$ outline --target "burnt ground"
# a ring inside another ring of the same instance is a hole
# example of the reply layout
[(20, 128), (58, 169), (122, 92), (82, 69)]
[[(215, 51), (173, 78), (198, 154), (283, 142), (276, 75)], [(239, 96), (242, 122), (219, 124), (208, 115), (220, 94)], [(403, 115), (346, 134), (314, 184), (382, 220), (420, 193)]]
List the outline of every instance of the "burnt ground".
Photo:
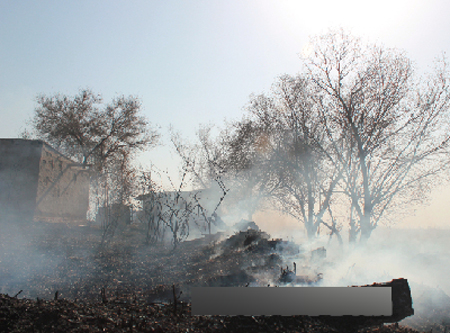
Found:
[[(292, 262), (286, 262), (292, 255), (297, 258), (297, 273), (294, 278), (296, 283), (314, 284), (321, 279), (319, 272), (308, 268), (310, 260), (322, 252), (307, 253), (293, 243), (270, 239), (269, 235), (262, 232), (246, 232), (236, 233), (220, 239), (209, 237), (181, 243), (174, 251), (171, 246), (144, 246), (144, 232), (140, 226), (132, 226), (117, 232), (112, 241), (100, 247), (102, 232), (97, 228), (35, 223), (31, 225), (13, 226), (3, 226), (0, 238), (0, 332), (274, 332), (328, 332), (337, 331), (313, 318), (303, 316), (287, 317), (272, 316), (256, 317), (191, 316), (189, 300), (191, 286), (264, 286), (290, 282), (288, 274), (293, 270)], [(414, 332), (411, 328), (395, 324), (361, 330), (360, 332)], [(427, 322), (425, 318), (415, 326), (423, 331), (433, 328), (435, 332), (446, 329), (442, 323)], [(173, 287), (178, 301), (174, 303)], [(279, 266), (284, 267), (284, 279)]]

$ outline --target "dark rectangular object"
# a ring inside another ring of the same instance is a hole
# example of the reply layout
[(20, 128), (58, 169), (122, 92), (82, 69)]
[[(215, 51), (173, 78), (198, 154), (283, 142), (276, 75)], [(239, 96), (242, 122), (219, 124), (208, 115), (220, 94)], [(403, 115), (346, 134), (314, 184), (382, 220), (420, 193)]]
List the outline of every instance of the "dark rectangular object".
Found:
[(192, 289), (192, 315), (245, 315), (249, 316), (272, 315), (293, 316), (291, 315), (326, 316), (391, 316), (393, 310), (391, 288), (362, 288), (340, 287), (213, 287), (198, 287)]
[(391, 316), (372, 316), (368, 317), (364, 316), (359, 317), (351, 316), (343, 316), (339, 317), (327, 316), (319, 316), (318, 318), (324, 323), (342, 332), (355, 332), (359, 329), (367, 327), (375, 326), (386, 323), (393, 323), (398, 322), (405, 318), (414, 314), (414, 310), (412, 307), (412, 302), (411, 293), (407, 279), (399, 278), (401, 279), (395, 279), (389, 282), (375, 283), (371, 285), (357, 286), (352, 287), (373, 288), (386, 288), (388, 287), (392, 289), (392, 298), (393, 312)]

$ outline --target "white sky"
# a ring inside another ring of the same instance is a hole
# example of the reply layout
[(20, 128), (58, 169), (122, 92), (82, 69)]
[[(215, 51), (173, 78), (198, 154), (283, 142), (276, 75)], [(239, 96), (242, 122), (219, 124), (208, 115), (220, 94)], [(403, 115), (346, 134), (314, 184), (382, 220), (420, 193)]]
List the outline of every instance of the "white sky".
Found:
[[(23, 1), (1, 0), (0, 8), (0, 138), (17, 137), (32, 114), (35, 106), (34, 99), (37, 94), (76, 94), (80, 88), (88, 87), (108, 101), (117, 94), (136, 95), (142, 99), (145, 115), (165, 133), (170, 124), (185, 137), (192, 137), (201, 122), (223, 125), (223, 120), (240, 118), (250, 93), (266, 92), (279, 74), (294, 74), (300, 70), (298, 55), (308, 42), (308, 36), (326, 31), (328, 27), (342, 26), (350, 29), (353, 33), (388, 46), (404, 49), (420, 70), (425, 70), (441, 52), (450, 50), (450, 2), (443, 0), (382, 0), (376, 1), (350, 0), (319, 0), (309, 1), (279, 0), (269, 1), (221, 0), (99, 1)], [(442, 190), (435, 193), (432, 206), (418, 213), (422, 220), (435, 221), (440, 225), (450, 222), (446, 209), (449, 191)], [(144, 155), (140, 160), (176, 173), (176, 161), (165, 146)]]

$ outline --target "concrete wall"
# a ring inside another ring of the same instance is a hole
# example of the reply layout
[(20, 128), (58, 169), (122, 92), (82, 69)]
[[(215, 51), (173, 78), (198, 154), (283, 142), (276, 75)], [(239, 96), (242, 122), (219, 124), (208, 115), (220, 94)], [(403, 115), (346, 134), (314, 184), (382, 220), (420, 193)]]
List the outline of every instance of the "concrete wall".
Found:
[(100, 225), (104, 228), (111, 224), (111, 225), (119, 227), (123, 227), (131, 223), (131, 216), (132, 212), (130, 207), (122, 204), (113, 204), (108, 207), (99, 207), (96, 217), (96, 223)]
[(5, 220), (13, 222), (26, 221), (71, 222), (85, 222), (89, 199), (89, 174), (82, 166), (73, 162), (40, 140), (10, 139), (0, 139), (0, 220)]
[(89, 188), (89, 174), (83, 167), (74, 163), (69, 159), (65, 157), (44, 143), (39, 165), (39, 175), (36, 201), (37, 205), (33, 220), (40, 220), (50, 222), (71, 222), (73, 221), (82, 222), (86, 221), (86, 213), (88, 208)]
[(19, 222), (32, 220), (36, 205), (36, 195), (38, 183), (39, 165), (43, 143), (40, 141), (34, 141), (18, 139), (0, 139), (0, 219), (13, 222)]

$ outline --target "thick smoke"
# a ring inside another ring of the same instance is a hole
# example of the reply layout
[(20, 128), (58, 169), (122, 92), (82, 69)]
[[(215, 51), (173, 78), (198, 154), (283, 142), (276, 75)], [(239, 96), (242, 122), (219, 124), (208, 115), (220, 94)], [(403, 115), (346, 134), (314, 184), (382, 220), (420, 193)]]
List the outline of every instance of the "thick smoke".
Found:
[[(270, 211), (260, 211), (251, 216), (261, 229), (271, 235), (271, 238), (280, 238), (297, 243), (301, 249), (300, 254), (284, 253), (280, 254), (284, 266), (289, 265), (289, 269), (293, 268), (293, 261), (297, 263), (296, 276), (313, 276), (321, 272), (323, 279), (316, 285), (325, 286), (345, 286), (370, 284), (374, 282), (384, 282), (399, 278), (407, 278), (410, 284), (416, 315), (431, 315), (430, 311), (437, 309), (450, 309), (450, 281), (448, 277), (450, 273), (450, 230), (428, 229), (399, 229), (379, 227), (375, 229), (366, 245), (349, 246), (345, 227), (342, 231), (343, 246), (334, 238), (330, 240), (326, 232), (313, 242), (308, 242), (301, 224), (286, 217)], [(54, 234), (40, 234), (39, 224), (35, 224), (31, 227), (22, 223), (3, 223), (0, 246), (0, 278), (2, 283), (0, 292), (14, 295), (23, 289), (22, 297), (39, 297), (50, 298), (59, 286), (49, 286), (48, 293), (38, 295), (29, 293), (27, 286), (38, 281), (36, 277), (43, 275), (50, 276), (61, 265), (73, 265), (75, 271), (77, 266), (74, 260), (78, 258), (88, 258), (90, 249), (86, 249), (86, 253), (72, 253), (70, 244), (65, 244), (65, 238), (58, 235), (58, 225), (53, 228), (45, 228), (45, 233), (52, 229)], [(242, 201), (241, 209), (232, 209), (225, 201), (231, 198), (226, 197), (223, 203), (216, 211), (230, 228), (242, 219), (248, 219), (248, 213), (245, 209), (246, 201)], [(215, 210), (222, 193), (218, 187), (202, 197), (202, 205), (210, 214)], [(322, 246), (326, 248), (326, 258), (314, 260), (307, 256), (309, 252)], [(193, 226), (191, 237), (201, 237), (207, 230), (195, 231)], [(253, 277), (264, 280), (264, 273), (254, 272)], [(211, 254), (211, 260), (222, 254), (218, 252)], [(71, 279), (71, 277), (55, 276), (55, 280), (60, 279)], [(83, 272), (78, 272), (74, 281), (83, 275)], [(247, 267), (251, 267), (253, 263), (247, 263)], [(270, 281), (272, 286), (277, 281)], [(437, 320), (443, 320), (440, 316)], [(228, 235), (233, 234), (230, 230)]]
[[(315, 272), (323, 273), (323, 278), (318, 285), (323, 286), (346, 286), (371, 284), (375, 282), (385, 282), (399, 278), (407, 278), (410, 285), (415, 316), (405, 319), (403, 323), (413, 325), (418, 318), (427, 318), (430, 322), (441, 324), (450, 323), (448, 316), (450, 309), (450, 281), (448, 277), (450, 273), (450, 244), (448, 240), (450, 236), (450, 230), (442, 229), (400, 229), (378, 227), (372, 234), (366, 245), (349, 246), (345, 241), (343, 248), (334, 238), (330, 243), (327, 235), (320, 237), (312, 244), (307, 242), (305, 237), (300, 243), (306, 249), (310, 250), (319, 246), (325, 246), (327, 255), (323, 262), (310, 262), (307, 267), (297, 266), (297, 275), (308, 274)], [(296, 258), (284, 257), (285, 261), (292, 261)]]
[(345, 226), (341, 232), (345, 244), (340, 245), (336, 238), (330, 239), (327, 230), (312, 242), (308, 241), (303, 226), (299, 222), (272, 211), (260, 211), (253, 215), (253, 219), (261, 228), (273, 237), (277, 237), (296, 242), (304, 253), (323, 246), (326, 248), (326, 257), (323, 261), (317, 260), (306, 260), (304, 255), (282, 255), (283, 262), (292, 268), (292, 262), (297, 261), (297, 276), (304, 275), (312, 276), (318, 273), (323, 273), (323, 279), (316, 285), (325, 286), (346, 286), (371, 284), (375, 282), (385, 282), (399, 278), (407, 278), (410, 285), (416, 315), (404, 320), (404, 324), (413, 324), (417, 318), (428, 318), (433, 321), (440, 324), (450, 320), (444, 315), (450, 311), (450, 264), (450, 230), (433, 228), (423, 229), (391, 228), (380, 226), (374, 230), (366, 244), (349, 245), (347, 231)]

